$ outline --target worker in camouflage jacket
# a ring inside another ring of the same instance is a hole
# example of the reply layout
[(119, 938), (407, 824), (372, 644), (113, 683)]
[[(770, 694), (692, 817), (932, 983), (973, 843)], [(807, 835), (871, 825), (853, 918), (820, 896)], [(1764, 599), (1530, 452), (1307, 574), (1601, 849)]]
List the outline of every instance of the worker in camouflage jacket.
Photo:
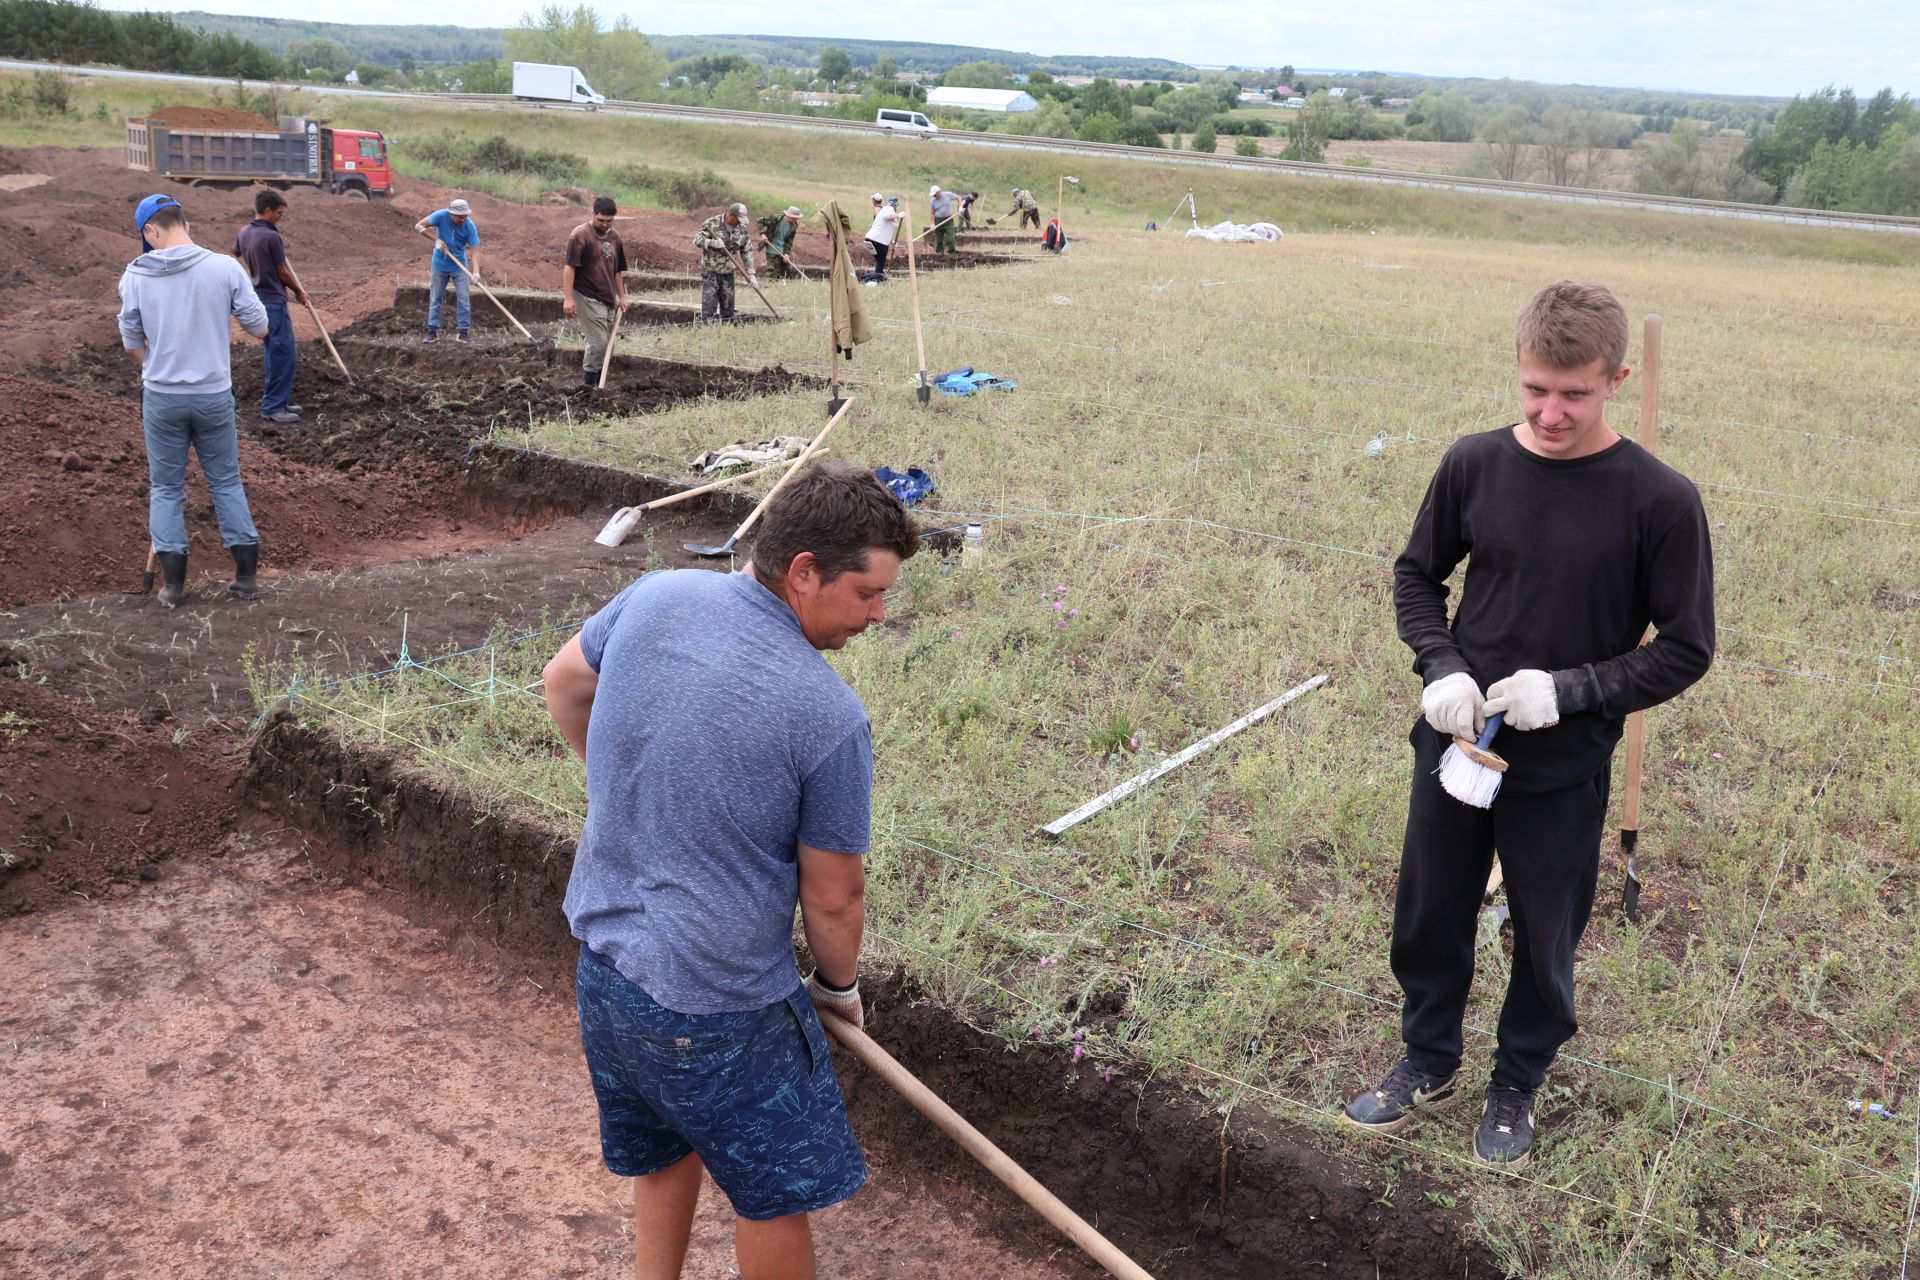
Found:
[(1036, 230), (1042, 225), (1040, 211), (1035, 199), (1029, 190), (1017, 187), (1013, 192), (1013, 207), (1006, 216), (1011, 217), (1018, 213), (1020, 228), (1024, 230), (1029, 224)]
[[(751, 247), (747, 206), (735, 202), (724, 212), (708, 218), (692, 241), (701, 250), (702, 324), (733, 320), (735, 315), (735, 262), (745, 264)], [(747, 265), (750, 282), (757, 286), (757, 278)]]

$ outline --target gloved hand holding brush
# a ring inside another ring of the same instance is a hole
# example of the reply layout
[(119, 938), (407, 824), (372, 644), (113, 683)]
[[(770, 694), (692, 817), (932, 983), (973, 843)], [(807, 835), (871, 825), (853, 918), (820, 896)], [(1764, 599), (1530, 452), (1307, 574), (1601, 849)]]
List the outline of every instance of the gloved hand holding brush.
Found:
[(1422, 695), (1422, 710), (1427, 722), (1437, 731), (1450, 736), (1474, 739), (1485, 722), (1484, 699), (1477, 684), (1471, 675), (1464, 672), (1455, 672), (1439, 679), (1426, 687)]
[(1482, 710), (1484, 718), (1503, 713), (1507, 727), (1523, 731), (1555, 726), (1559, 721), (1558, 699), (1555, 682), (1551, 673), (1538, 669), (1523, 669), (1489, 686)]

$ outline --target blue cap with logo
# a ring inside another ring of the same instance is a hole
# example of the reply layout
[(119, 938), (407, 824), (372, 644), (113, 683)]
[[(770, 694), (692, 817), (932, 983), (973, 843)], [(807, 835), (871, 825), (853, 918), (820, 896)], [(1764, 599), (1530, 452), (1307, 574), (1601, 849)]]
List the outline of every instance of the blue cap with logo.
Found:
[(152, 247), (144, 235), (144, 228), (155, 213), (164, 208), (178, 206), (180, 202), (168, 195), (156, 193), (143, 199), (136, 208), (135, 215), (136, 232), (141, 233), (141, 244), (143, 252), (152, 252)]

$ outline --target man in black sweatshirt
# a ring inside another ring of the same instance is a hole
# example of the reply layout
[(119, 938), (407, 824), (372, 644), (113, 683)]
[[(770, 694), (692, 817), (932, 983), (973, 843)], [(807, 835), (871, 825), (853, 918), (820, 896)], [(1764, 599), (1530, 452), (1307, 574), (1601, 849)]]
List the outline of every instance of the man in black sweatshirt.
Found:
[[(1572, 963), (1594, 902), (1613, 751), (1628, 713), (1672, 699), (1707, 672), (1715, 647), (1711, 549), (1703, 506), (1692, 483), (1607, 425), (1603, 411), (1627, 377), (1628, 319), (1619, 301), (1603, 286), (1562, 281), (1535, 295), (1516, 323), (1516, 350), (1525, 422), (1457, 440), (1442, 458), (1393, 573), (1397, 624), (1426, 688), (1411, 736), (1415, 763), (1392, 933), (1391, 966), (1406, 996), (1401, 1026), (1407, 1054), (1380, 1083), (1346, 1105), (1345, 1121), (1371, 1132), (1393, 1132), (1458, 1091), (1464, 1013), (1472, 980), (1478, 912), (1496, 848), (1504, 871), (1513, 928), (1513, 956), (1486, 1102), (1473, 1145), (1477, 1160), (1514, 1170), (1527, 1162), (1534, 1133), (1534, 1096), (1561, 1045), (1576, 1032)], [(1452, 735), (1473, 738), (1495, 712), (1506, 717), (1494, 748), (1510, 764), (1491, 809), (1475, 809), (1448, 796), (1433, 775)], [(1462, 560), (1468, 562), (1457, 610), (1449, 624), (1446, 583)], [(1650, 622), (1658, 634), (1639, 645)]]

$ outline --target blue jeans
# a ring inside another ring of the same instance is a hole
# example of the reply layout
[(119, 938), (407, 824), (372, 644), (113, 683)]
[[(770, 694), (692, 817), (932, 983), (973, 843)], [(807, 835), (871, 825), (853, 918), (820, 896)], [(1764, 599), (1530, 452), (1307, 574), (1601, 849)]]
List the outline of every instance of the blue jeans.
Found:
[(155, 550), (185, 553), (189, 546), (184, 514), (188, 448), (197, 453), (212, 499), (225, 547), (255, 544), (260, 538), (252, 520), (240, 474), (232, 391), (205, 394), (168, 394), (143, 390), (142, 417), (150, 471), (150, 540)]
[(283, 302), (263, 302), (269, 318), (269, 328), (263, 345), (264, 355), (263, 389), (260, 410), (263, 416), (286, 410), (291, 397), (297, 360), (297, 349), (287, 304)]
[(603, 1159), (610, 1172), (625, 1177), (651, 1175), (696, 1152), (741, 1218), (760, 1220), (811, 1212), (852, 1196), (866, 1181), (867, 1169), (851, 1129), (819, 1016), (798, 984), (787, 998), (748, 1012), (688, 1016), (664, 1007), (584, 945), (575, 972), (582, 1043), (599, 1109)]
[(437, 271), (431, 272), (429, 309), (426, 324), (427, 331), (435, 333), (439, 332), (445, 290), (449, 279), (454, 283), (457, 303), (456, 309), (457, 331), (464, 332), (470, 328), (470, 284), (468, 276), (457, 271), (451, 274)]

